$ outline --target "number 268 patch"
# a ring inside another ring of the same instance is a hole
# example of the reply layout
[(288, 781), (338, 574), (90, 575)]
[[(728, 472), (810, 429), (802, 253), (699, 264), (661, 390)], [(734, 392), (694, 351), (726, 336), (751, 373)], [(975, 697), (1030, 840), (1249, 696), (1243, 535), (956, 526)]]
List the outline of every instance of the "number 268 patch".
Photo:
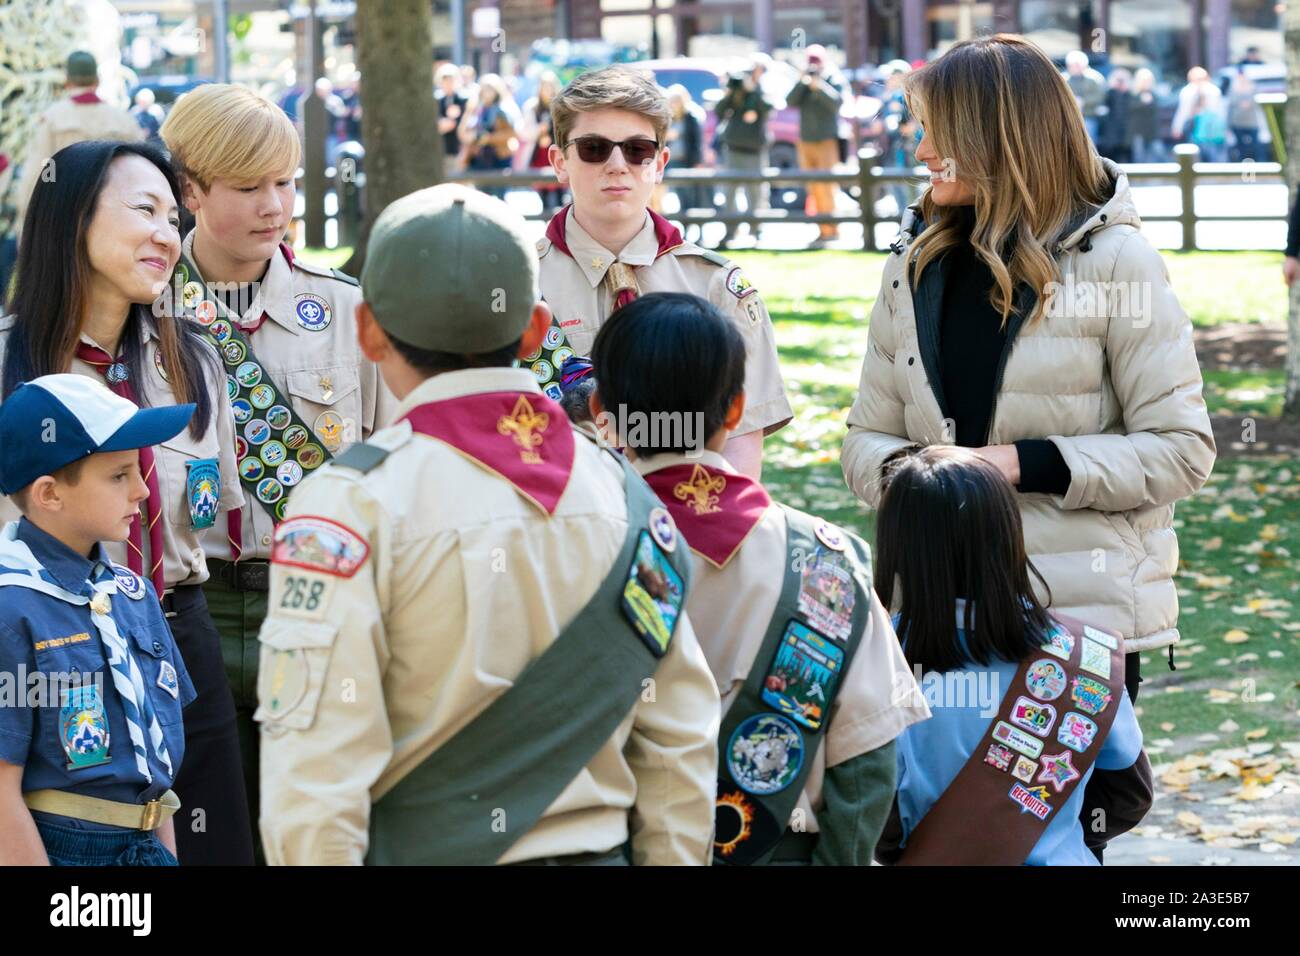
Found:
[(325, 580), (294, 575), (288, 575), (284, 581), (284, 587), (277, 607), (282, 610), (313, 615), (323, 611), (329, 594), (330, 584)]

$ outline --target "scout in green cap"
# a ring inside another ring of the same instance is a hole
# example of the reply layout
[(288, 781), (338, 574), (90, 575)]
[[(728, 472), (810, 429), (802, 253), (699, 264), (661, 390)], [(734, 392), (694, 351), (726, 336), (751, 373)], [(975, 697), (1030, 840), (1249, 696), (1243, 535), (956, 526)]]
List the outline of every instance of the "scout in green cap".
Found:
[(541, 349), (552, 315), (536, 294), (537, 260), (521, 218), (500, 201), (457, 185), (441, 185), (399, 199), (382, 213), (372, 230), (358, 316), (360, 344), (399, 401), (396, 422), (323, 467), (298, 488), (274, 537), (268, 614), (260, 635), (261, 836), (271, 864), (492, 864), (497, 863), (704, 864), (710, 857), (719, 704), (717, 691), (684, 608), (690, 577), (688, 551), (665, 508), (625, 461), (575, 429), (530, 370), (513, 366)]

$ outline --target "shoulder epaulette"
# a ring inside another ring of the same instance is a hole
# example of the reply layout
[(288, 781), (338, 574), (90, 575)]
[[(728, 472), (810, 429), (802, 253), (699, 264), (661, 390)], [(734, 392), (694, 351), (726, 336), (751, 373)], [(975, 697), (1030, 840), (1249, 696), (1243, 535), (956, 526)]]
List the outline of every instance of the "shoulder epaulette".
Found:
[(685, 244), (672, 251), (678, 255), (696, 255), (715, 265), (722, 267), (732, 265), (732, 261), (715, 251), (692, 244)]
[(328, 268), (311, 264), (295, 258), (294, 266), (312, 274), (324, 277), (331, 277), (355, 287), (361, 286), (359, 280), (336, 268)]
[(353, 469), (365, 474), (382, 464), (390, 454), (390, 450), (363, 441), (354, 445), (333, 460), (335, 464)]
[(547, 237), (544, 236), (536, 242), (536, 248), (539, 258), (544, 257), (550, 250), (552, 243)]

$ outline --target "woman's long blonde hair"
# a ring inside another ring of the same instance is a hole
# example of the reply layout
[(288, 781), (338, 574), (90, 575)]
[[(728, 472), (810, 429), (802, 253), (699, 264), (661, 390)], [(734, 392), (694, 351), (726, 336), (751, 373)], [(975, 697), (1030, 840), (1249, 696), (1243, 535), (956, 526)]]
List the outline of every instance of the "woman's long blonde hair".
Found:
[[(957, 43), (939, 59), (909, 74), (904, 80), (905, 100), (945, 164), (974, 191), (974, 223), (969, 239), (979, 257), (990, 267), (995, 281), (989, 300), (1006, 321), (1017, 310), (1013, 290), (1023, 282), (1038, 292), (1030, 323), (1043, 314), (1051, 283), (1060, 281), (1052, 249), (1074, 216), (1111, 198), (1111, 182), (1087, 135), (1076, 100), (1061, 75), (1040, 48), (1017, 35), (999, 34)], [(926, 227), (908, 251), (915, 264), (913, 289), (928, 263), (965, 239), (963, 219), (969, 212), (936, 204), (927, 189), (919, 203)]]

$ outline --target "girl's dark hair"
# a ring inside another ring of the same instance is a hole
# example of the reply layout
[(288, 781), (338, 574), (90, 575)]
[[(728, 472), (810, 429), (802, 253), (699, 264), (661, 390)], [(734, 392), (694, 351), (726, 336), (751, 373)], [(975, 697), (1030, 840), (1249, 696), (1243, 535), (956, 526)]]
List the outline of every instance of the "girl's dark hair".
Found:
[[(22, 383), (43, 375), (68, 372), (73, 358), (87, 312), (91, 270), (86, 237), (112, 162), (122, 156), (139, 156), (154, 164), (164, 176), (179, 208), (181, 204), (179, 182), (161, 151), (144, 144), (89, 140), (66, 147), (51, 157), (56, 176), (38, 179), (26, 214), (15, 267), (16, 279), (8, 309), (16, 317), (6, 347), (0, 387), (0, 397), (7, 397)], [(120, 347), (131, 381), (140, 381), (146, 354), (140, 340), (141, 323), (151, 324), (158, 334), (162, 359), (176, 403), (197, 405), (189, 430), (197, 440), (210, 425), (214, 404), (211, 390), (222, 383), (219, 358), (195, 325), (168, 312), (157, 317), (150, 305), (134, 304), (122, 333)], [(137, 388), (136, 399), (146, 404), (146, 396)]]
[[(599, 400), (608, 414), (617, 415), (621, 426), (624, 413), (638, 413), (647, 416), (662, 412), (704, 416), (701, 444), (723, 426), (728, 409), (744, 387), (746, 353), (744, 340), (733, 322), (702, 298), (684, 293), (649, 293), (614, 312), (597, 334), (591, 357)], [(670, 443), (690, 433), (684, 428), (645, 428), (645, 434), (661, 441), (654, 445), (633, 446), (639, 453), (673, 452), (684, 453), (690, 449)]]
[[(1035, 597), (1029, 578), (1030, 572), (1048, 587), (1026, 556), (1021, 519), (1013, 488), (997, 468), (969, 449), (953, 446), (930, 446), (901, 460), (889, 473), (877, 520), (875, 586), (883, 605), (893, 607), (895, 586), (900, 589), (898, 633), (908, 662), (924, 670), (950, 671), (972, 661), (987, 666), (993, 657), (1016, 662), (1043, 644), (1053, 625), (1043, 605)], [(959, 625), (954, 617), (958, 599), (965, 599), (965, 620)], [(965, 630), (966, 650), (958, 646), (956, 627)]]

